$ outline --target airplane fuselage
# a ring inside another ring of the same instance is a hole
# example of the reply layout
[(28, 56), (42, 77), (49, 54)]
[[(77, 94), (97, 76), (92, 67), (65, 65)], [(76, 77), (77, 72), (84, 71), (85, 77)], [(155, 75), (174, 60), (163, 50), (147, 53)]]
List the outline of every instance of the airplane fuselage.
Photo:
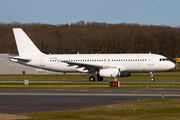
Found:
[(88, 70), (84, 71), (79, 68), (84, 68), (74, 65), (70, 65), (64, 62), (64, 61), (76, 63), (81, 63), (99, 65), (109, 66), (113, 66), (117, 68), (120, 68), (121, 71), (130, 72), (153, 72), (164, 71), (172, 69), (174, 66), (174, 64), (166, 59), (164, 56), (155, 54), (64, 54), (60, 55), (56, 54), (49, 55), (43, 54), (45, 55), (37, 56), (28, 56), (31, 61), (25, 64), (27, 65), (35, 67), (54, 71), (63, 72), (89, 72)]

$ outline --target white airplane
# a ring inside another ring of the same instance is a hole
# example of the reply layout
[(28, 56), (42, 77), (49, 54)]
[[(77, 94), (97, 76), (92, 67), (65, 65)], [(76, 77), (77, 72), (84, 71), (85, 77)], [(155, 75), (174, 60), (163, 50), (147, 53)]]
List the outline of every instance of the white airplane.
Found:
[(156, 72), (169, 70), (174, 68), (175, 64), (170, 61), (165, 57), (161, 55), (148, 53), (150, 54), (45, 54), (40, 51), (34, 44), (21, 28), (13, 28), (13, 30), (18, 50), (19, 54), (19, 56), (14, 57), (10, 58), (10, 61), (33, 67), (48, 70), (60, 72), (73, 72), (88, 73), (93, 74), (89, 77), (89, 81), (95, 81), (95, 77), (93, 75), (96, 74), (97, 78), (98, 81), (102, 81), (104, 76), (105, 77), (114, 77), (112, 78), (121, 77), (130, 77), (132, 72), (150, 72), (151, 74), (151, 79), (149, 79), (153, 82), (154, 80), (152, 72)]

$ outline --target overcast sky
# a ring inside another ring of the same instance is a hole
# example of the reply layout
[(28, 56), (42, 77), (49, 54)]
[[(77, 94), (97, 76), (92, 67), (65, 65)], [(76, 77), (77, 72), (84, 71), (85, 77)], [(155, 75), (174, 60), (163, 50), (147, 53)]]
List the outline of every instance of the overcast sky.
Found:
[(165, 25), (169, 26), (174, 27), (180, 26), (180, 0), (0, 0), (0, 22), (5, 23), (17, 22), (24, 23), (36, 23), (55, 24), (53, 25), (62, 24), (66, 24), (75, 23), (82, 20), (86, 22), (103, 22), (115, 24), (122, 23), (137, 23), (143, 25)]

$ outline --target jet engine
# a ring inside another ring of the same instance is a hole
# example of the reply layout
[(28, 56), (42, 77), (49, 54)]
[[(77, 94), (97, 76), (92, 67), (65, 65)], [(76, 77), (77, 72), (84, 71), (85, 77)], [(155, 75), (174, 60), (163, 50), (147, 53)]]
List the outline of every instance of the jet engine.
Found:
[(129, 72), (120, 72), (120, 69), (118, 68), (109, 68), (107, 69), (101, 69), (98, 71), (96, 73), (97, 76), (106, 77), (130, 77), (131, 75), (131, 73)]
[(109, 68), (107, 69), (100, 69), (97, 74), (98, 76), (105, 77), (116, 77), (120, 76), (120, 69), (116, 68)]

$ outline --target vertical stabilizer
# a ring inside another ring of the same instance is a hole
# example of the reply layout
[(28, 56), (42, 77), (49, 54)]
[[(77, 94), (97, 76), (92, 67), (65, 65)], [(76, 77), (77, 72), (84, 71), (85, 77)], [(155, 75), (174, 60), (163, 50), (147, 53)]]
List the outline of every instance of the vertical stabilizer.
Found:
[(19, 56), (23, 56), (36, 55), (41, 55), (43, 54), (35, 45), (25, 33), (21, 28), (13, 28), (13, 32), (14, 34), (17, 47), (18, 48)]

